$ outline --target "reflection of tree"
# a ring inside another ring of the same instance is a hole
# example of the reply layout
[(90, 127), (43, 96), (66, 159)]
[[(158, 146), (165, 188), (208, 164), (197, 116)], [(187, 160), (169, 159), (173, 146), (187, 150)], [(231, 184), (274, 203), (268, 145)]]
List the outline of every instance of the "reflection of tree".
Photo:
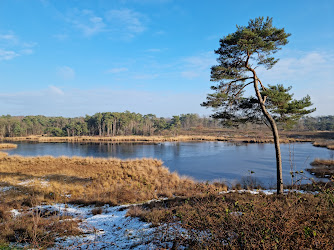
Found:
[(176, 157), (180, 157), (181, 146), (179, 142), (176, 142), (173, 147), (174, 158)]

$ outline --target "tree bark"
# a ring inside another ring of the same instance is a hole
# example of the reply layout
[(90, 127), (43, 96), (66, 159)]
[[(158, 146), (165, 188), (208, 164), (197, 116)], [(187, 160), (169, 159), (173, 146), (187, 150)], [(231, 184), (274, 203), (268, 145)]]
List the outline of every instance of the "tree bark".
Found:
[(280, 148), (279, 136), (277, 126), (275, 121), (272, 117), (267, 110), (265, 106), (260, 92), (258, 88), (258, 82), (256, 74), (255, 73), (254, 85), (255, 91), (259, 101), (261, 109), (266, 118), (270, 124), (274, 139), (275, 148), (276, 156), (277, 177), (277, 194), (282, 194), (283, 192), (283, 188), (282, 169), (282, 162)]
[(275, 121), (266, 109), (265, 104), (258, 87), (258, 79), (255, 70), (248, 66), (248, 64), (249, 56), (246, 62), (246, 68), (252, 72), (253, 74), (254, 83), (254, 87), (262, 112), (270, 124), (274, 139), (276, 157), (277, 177), (277, 194), (282, 194), (283, 192), (283, 188), (282, 167), (282, 163), (280, 147), (279, 136), (277, 126)]

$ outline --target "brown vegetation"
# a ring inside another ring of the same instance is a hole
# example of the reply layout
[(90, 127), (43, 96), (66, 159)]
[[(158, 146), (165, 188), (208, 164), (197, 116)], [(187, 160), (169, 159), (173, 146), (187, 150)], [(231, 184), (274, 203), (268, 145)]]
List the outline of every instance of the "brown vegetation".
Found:
[(0, 157), (3, 157), (8, 155), (9, 154), (5, 152), (1, 152), (0, 150)]
[[(56, 235), (62, 236), (61, 231), (69, 236), (78, 233), (76, 222), (70, 219), (68, 223), (60, 223), (64, 220), (58, 216), (51, 216), (47, 218), (37, 217), (28, 212), (30, 208), (40, 204), (55, 203), (94, 204), (98, 205), (107, 204), (114, 205), (118, 204), (142, 202), (161, 197), (185, 196), (183, 197), (194, 196), (198, 197), (209, 192), (218, 192), (228, 189), (222, 184), (216, 185), (197, 183), (186, 177), (180, 177), (175, 173), (170, 173), (168, 169), (163, 166), (161, 161), (152, 159), (125, 160), (115, 159), (82, 158), (78, 157), (69, 158), (65, 157), (56, 158), (47, 156), (43, 157), (28, 157), (12, 156), (2, 153), (0, 159), (0, 248), (12, 241), (17, 242), (28, 243), (34, 247), (46, 247), (52, 245)], [(9, 211), (14, 208), (24, 212), (22, 216), (13, 217)], [(92, 214), (98, 214), (103, 212), (101, 208), (92, 209)]]
[(320, 147), (325, 147), (329, 149), (334, 150), (334, 140), (320, 140), (313, 142), (313, 146)]
[[(175, 173), (170, 173), (168, 169), (163, 166), (161, 161), (152, 159), (147, 159), (129, 160), (88, 158), (75, 157), (71, 158), (65, 157), (56, 158), (47, 156), (43, 157), (34, 157), (2, 156), (0, 159), (0, 172), (1, 180), (9, 185), (14, 187), (19, 190), (25, 189), (39, 197), (40, 201), (51, 200), (60, 202), (101, 203), (114, 205), (119, 204), (139, 202), (160, 197), (179, 195), (191, 195), (203, 189), (202, 184), (198, 184), (188, 178), (181, 178)], [(6, 199), (5, 195), (2, 199)]]
[(16, 144), (8, 143), (0, 143), (0, 149), (10, 149), (17, 148), (17, 145)]
[(8, 141), (18, 141), (41, 142), (161, 142), (184, 141), (225, 141), (227, 138), (220, 136), (207, 136), (193, 135), (189, 136), (185, 135), (186, 136), (117, 136), (109, 137), (87, 136), (60, 137), (31, 136), (25, 137), (9, 137), (5, 139)]
[[(118, 143), (129, 142), (145, 142), (149, 143), (166, 142), (191, 141), (229, 141), (233, 142), (256, 143), (273, 143), (273, 138), (269, 135), (256, 132), (244, 135), (236, 134), (228, 134), (216, 136), (212, 135), (190, 135), (168, 136), (119, 136), (109, 137), (87, 136), (60, 137), (33, 136), (23, 137), (9, 137), (5, 139), (8, 141), (17, 141), (40, 142), (40, 143), (47, 142), (88, 142), (114, 142)], [(314, 140), (305, 138), (297, 138), (281, 136), (280, 143), (301, 142), (310, 142)]]
[(132, 208), (128, 211), (128, 216), (139, 216), (145, 221), (151, 222), (154, 226), (165, 225), (160, 228), (161, 233), (157, 235), (156, 241), (163, 247), (165, 242), (173, 241), (175, 247), (184, 246), (194, 249), (311, 249), (331, 249), (334, 238), (333, 188), (317, 195), (292, 193), (280, 196), (272, 195), (254, 195), (247, 193), (210, 194), (201, 198), (176, 199)]
[[(56, 236), (79, 234), (76, 224), (80, 221), (71, 220), (52, 214), (48, 215), (32, 212), (31, 207), (52, 202), (101, 205), (106, 203), (111, 205), (142, 202), (150, 199), (168, 196), (169, 200), (135, 206), (127, 213), (132, 216), (138, 216), (156, 226), (165, 223), (161, 230), (164, 237), (155, 239), (163, 247), (164, 241), (173, 241), (175, 247), (182, 245), (196, 249), (245, 248), (322, 248), (327, 249), (334, 240), (333, 188), (326, 184), (321, 188), (319, 195), (303, 194), (290, 194), (286, 196), (272, 196), (231, 193), (218, 194), (222, 191), (226, 191), (227, 187), (221, 183), (197, 183), (188, 178), (183, 178), (165, 168), (160, 160), (148, 159), (127, 160), (72, 157), (29, 157), (9, 156), (4, 153), (0, 157), (0, 190), (8, 189), (0, 192), (0, 248), (11, 242), (27, 242), (33, 247), (51, 247)], [(27, 212), (15, 217), (9, 212), (13, 208)], [(92, 215), (103, 213), (103, 209), (98, 207), (91, 211)]]
[(316, 177), (321, 178), (332, 178), (334, 175), (334, 160), (332, 159), (327, 160), (323, 159), (316, 159), (310, 164), (314, 167), (306, 170), (308, 171), (316, 176)]
[[(11, 213), (9, 209), (12, 209), (11, 204), (0, 204), (0, 249), (17, 249), (12, 247), (19, 243), (26, 244), (33, 248), (38, 249), (45, 248), (53, 246), (56, 238), (59, 237), (71, 235), (78, 235), (81, 233), (78, 227), (79, 220), (73, 220), (72, 217), (66, 216), (59, 216), (54, 213), (47, 214), (47, 213), (42, 214), (41, 212), (36, 209), (26, 209), (24, 213), (16, 216)], [(9, 248), (9, 243), (14, 244)]]

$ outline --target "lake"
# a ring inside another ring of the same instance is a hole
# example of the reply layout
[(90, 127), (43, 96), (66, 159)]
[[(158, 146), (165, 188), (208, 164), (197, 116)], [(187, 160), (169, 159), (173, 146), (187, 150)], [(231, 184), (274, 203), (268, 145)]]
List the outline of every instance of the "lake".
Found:
[[(255, 177), (264, 185), (268, 187), (274, 187), (276, 182), (276, 169), (274, 144), (238, 144), (226, 142), (211, 142), (169, 142), (152, 144), (136, 143), (35, 143), (19, 142), (17, 149), (7, 150), (10, 155), (33, 156), (37, 156), (48, 155), (55, 156), (110, 157), (114, 157), (123, 159), (144, 158), (142, 157), (161, 159), (171, 172), (175, 171), (181, 175), (189, 176), (201, 181), (223, 180), (230, 184), (239, 182), (244, 178), (250, 176)], [(311, 143), (293, 143), (289, 144), (281, 144), (282, 157), (283, 161), (283, 177), (285, 185), (291, 183), (290, 169), (292, 165), (295, 171), (304, 170), (306, 177), (313, 177), (305, 170), (315, 158), (329, 158), (333, 157), (333, 151), (326, 148), (313, 147)]]

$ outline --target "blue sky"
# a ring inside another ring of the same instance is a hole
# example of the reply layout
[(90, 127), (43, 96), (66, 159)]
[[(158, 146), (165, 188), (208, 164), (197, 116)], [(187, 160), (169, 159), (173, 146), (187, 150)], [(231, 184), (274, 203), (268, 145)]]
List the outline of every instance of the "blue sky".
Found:
[(71, 117), (108, 111), (119, 112), (127, 110), (144, 114), (153, 113), (159, 116), (168, 116), (184, 113), (197, 113), (201, 115), (209, 115), (211, 111), (200, 106), (210, 89), (210, 67), (216, 63), (216, 57), (213, 52), (219, 45), (219, 38), (235, 31), (237, 25), (247, 25), (249, 19), (261, 16), (272, 16), (274, 25), (292, 34), (287, 45), (277, 54), (281, 59), (277, 65), (269, 71), (259, 68), (259, 76), (264, 83), (275, 84), (280, 83), (293, 86), (296, 99), (309, 94), (318, 111), (313, 115), (334, 115), (334, 0), (311, 1), (307, 0), (281, 1), (239, 1), (151, 0), (52, 0), (0, 0), (0, 114), (63, 116)]

